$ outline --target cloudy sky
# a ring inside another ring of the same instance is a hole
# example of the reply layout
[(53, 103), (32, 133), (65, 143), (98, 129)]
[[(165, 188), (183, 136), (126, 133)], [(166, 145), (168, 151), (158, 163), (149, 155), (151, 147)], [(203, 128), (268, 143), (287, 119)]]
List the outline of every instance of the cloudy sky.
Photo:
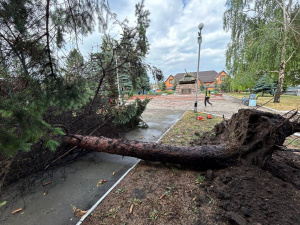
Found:
[[(225, 53), (226, 47), (230, 39), (230, 33), (226, 33), (223, 29), (223, 16), (225, 9), (226, 0), (145, 0), (145, 9), (149, 9), (151, 22), (147, 31), (147, 35), (150, 45), (150, 52), (147, 58), (147, 62), (153, 66), (160, 68), (163, 72), (165, 79), (170, 75), (175, 75), (184, 71), (193, 72), (197, 72), (198, 45), (197, 40), (199, 23), (203, 23), (202, 36), (200, 63), (200, 71), (213, 70), (220, 72), (225, 69)], [(109, 0), (111, 10), (117, 14), (118, 19), (122, 21), (127, 18), (133, 25), (136, 19), (134, 15), (136, 3), (141, 2), (138, 0)], [(101, 43), (101, 34), (95, 33), (84, 40), (83, 52), (89, 50), (94, 46)], [(113, 35), (114, 30), (109, 34)]]

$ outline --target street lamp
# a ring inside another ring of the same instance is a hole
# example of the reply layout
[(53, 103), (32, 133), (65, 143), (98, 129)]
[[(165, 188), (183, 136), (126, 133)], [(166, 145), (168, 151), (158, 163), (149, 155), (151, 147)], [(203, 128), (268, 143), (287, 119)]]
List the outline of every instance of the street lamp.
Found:
[(198, 26), (198, 27), (200, 31), (199, 33), (198, 31), (198, 42), (199, 46), (198, 55), (198, 63), (197, 72), (196, 87), (196, 97), (194, 107), (194, 112), (197, 113), (197, 102), (198, 86), (198, 77), (199, 73), (200, 57), (200, 51), (202, 40), (201, 30), (203, 29), (204, 25), (205, 24), (201, 23)]

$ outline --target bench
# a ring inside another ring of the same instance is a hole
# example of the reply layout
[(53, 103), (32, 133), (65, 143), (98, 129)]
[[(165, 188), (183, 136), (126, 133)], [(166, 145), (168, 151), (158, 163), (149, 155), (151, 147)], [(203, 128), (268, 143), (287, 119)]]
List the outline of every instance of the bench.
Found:
[(257, 102), (257, 97), (258, 99), (259, 94), (250, 94), (248, 98), (244, 97), (243, 99), (242, 97), (242, 103), (248, 106), (256, 106)]

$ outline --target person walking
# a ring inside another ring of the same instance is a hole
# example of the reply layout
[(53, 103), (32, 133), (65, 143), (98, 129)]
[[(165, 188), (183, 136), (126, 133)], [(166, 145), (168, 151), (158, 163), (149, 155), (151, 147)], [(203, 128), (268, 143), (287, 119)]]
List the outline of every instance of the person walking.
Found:
[(212, 103), (209, 102), (210, 96), (210, 90), (206, 90), (208, 89), (206, 88), (205, 96), (205, 100), (204, 103), (206, 108), (206, 102), (210, 104), (212, 107)]

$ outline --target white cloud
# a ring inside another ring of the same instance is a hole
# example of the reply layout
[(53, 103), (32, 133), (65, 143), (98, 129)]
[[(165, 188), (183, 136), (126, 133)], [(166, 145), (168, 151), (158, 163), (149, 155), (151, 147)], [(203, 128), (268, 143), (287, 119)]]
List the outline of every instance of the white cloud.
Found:
[[(170, 0), (160, 1), (152, 1), (148, 0), (145, 4), (150, 11), (153, 19), (148, 34), (148, 38), (151, 45), (150, 52), (148, 58), (148, 62), (162, 69), (166, 78), (167, 76), (182, 72), (186, 69), (189, 71), (197, 71), (198, 45), (197, 41), (198, 33), (198, 25), (200, 22), (204, 23), (204, 27), (202, 31), (202, 39), (200, 61), (200, 70), (215, 70), (220, 73), (225, 67), (225, 54), (226, 46), (229, 41), (230, 35), (223, 31), (223, 14), (225, 10), (225, 4), (226, 0), (220, 0), (212, 1), (206, 0), (174, 1)], [(163, 2), (158, 8), (159, 2)]]
[[(198, 34), (198, 24), (202, 22), (204, 25), (202, 32), (202, 36), (200, 70), (215, 70), (220, 73), (225, 67), (225, 54), (226, 46), (230, 39), (230, 34), (223, 31), (223, 15), (226, 8), (225, 6), (226, 0), (145, 0), (145, 8), (150, 11), (151, 24), (147, 31), (147, 36), (150, 43), (150, 52), (147, 58), (148, 63), (161, 69), (166, 77), (182, 72), (186, 69), (189, 71), (197, 71), (198, 45), (197, 40)], [(112, 11), (116, 13), (121, 21), (127, 18), (132, 25), (135, 21), (135, 5), (140, 0), (109, 0)], [(86, 40), (88, 41), (83, 45), (87, 46), (92, 44), (96, 45), (102, 34), (96, 34)]]

